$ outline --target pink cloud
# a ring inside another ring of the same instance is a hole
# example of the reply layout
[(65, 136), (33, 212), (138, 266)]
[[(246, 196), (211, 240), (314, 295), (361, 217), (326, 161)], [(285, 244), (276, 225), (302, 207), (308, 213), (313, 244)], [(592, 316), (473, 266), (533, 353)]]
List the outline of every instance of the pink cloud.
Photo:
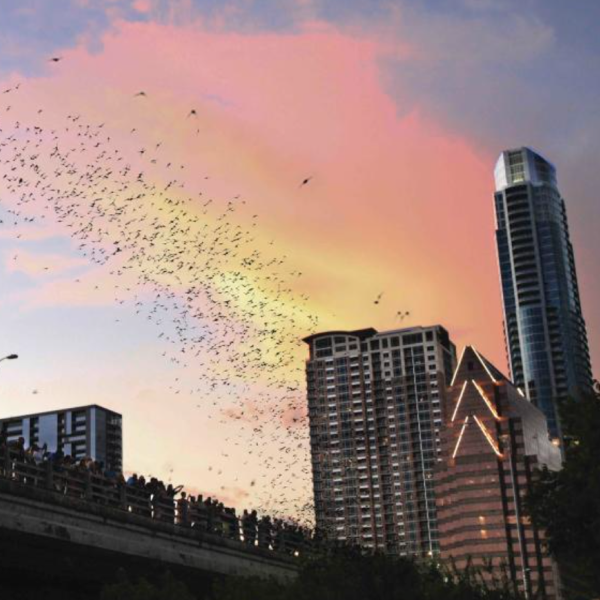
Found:
[(35, 225), (21, 225), (14, 225), (12, 229), (6, 229), (0, 230), (0, 240), (18, 240), (23, 242), (40, 241), (56, 237), (64, 236), (64, 231), (47, 226)]
[[(121, 278), (118, 282), (101, 268), (92, 268), (81, 274), (48, 279), (40, 279), (35, 287), (12, 293), (6, 298), (4, 302), (17, 302), (22, 310), (37, 310), (55, 306), (88, 307), (111, 306), (117, 302), (129, 300), (133, 297), (133, 292), (135, 280), (131, 278)], [(44, 260), (39, 261), (29, 264), (29, 274), (39, 276), (37, 269), (44, 269), (44, 265), (49, 264)], [(87, 262), (80, 259), (72, 259), (71, 263), (68, 258), (63, 258), (64, 264), (74, 264), (78, 266)]]
[(135, 0), (132, 6), (137, 11), (144, 14), (150, 13), (153, 7), (151, 0)]
[(256, 424), (258, 419), (264, 419), (264, 411), (259, 408), (253, 401), (247, 401), (242, 403), (240, 407), (230, 407), (221, 410), (221, 414), (228, 419), (232, 421), (236, 421), (249, 424)]
[[(200, 22), (182, 26), (118, 22), (104, 38), (102, 51), (92, 54), (83, 48), (64, 51), (65, 60), (46, 78), (28, 81), (28, 91), (19, 108), (34, 114), (41, 102), (49, 119), (81, 113), (86, 121), (105, 124), (105, 131), (133, 162), (140, 149), (162, 144), (158, 158), (187, 167), (178, 172), (187, 189), (217, 201), (240, 194), (248, 204), (247, 225), (253, 227), (252, 214), (259, 214), (254, 241), (258, 249), (288, 256), (291, 268), (304, 273), (291, 283), (297, 292), (309, 295), (308, 307), (320, 316), (319, 328), (395, 327), (397, 310), (411, 310), (411, 317), (401, 325), (445, 323), (457, 342), (471, 341), (500, 366), (504, 363), (493, 230), (490, 165), (467, 138), (452, 134), (418, 107), (408, 113), (388, 96), (379, 63), (390, 47), (375, 36), (357, 38), (318, 22), (296, 34), (237, 34), (205, 29)], [(236, 408), (226, 408), (220, 416), (240, 424), (240, 444), (253, 444), (246, 459), (253, 474), (265, 469), (265, 456), (280, 455), (279, 442), (253, 437), (249, 425), (274, 417), (272, 426), (291, 444), (284, 429), (293, 427), (300, 411), (292, 407), (269, 413), (264, 405), (247, 414)], [(27, 300), (30, 305), (46, 306), (56, 302), (113, 302), (111, 285), (99, 296), (86, 278), (86, 292), (79, 282), (63, 281), (44, 284)], [(184, 465), (190, 474), (208, 445), (191, 417), (178, 422), (179, 429), (189, 423), (189, 440), (201, 439)], [(139, 430), (130, 443), (146, 449), (141, 455), (148, 463), (161, 464)], [(301, 375), (306, 348), (300, 343), (294, 357), (294, 376)], [(224, 442), (210, 429), (216, 418), (204, 426), (216, 436), (209, 451)], [(147, 403), (136, 400), (139, 412), (148, 421)], [(290, 489), (304, 488), (304, 479), (295, 476)], [(375, 308), (373, 300), (383, 290), (385, 300)], [(181, 481), (203, 481), (181, 472)], [(161, 411), (155, 430), (160, 431), (165, 419)], [(308, 186), (298, 185), (307, 176), (313, 176)], [(148, 94), (142, 99), (133, 97), (141, 89)], [(294, 324), (296, 337), (307, 334)], [(157, 170), (154, 177), (161, 182), (165, 174)], [(196, 118), (186, 117), (192, 108), (198, 113)], [(209, 486), (221, 496), (213, 478)]]
[(84, 259), (76, 257), (58, 254), (36, 253), (16, 248), (6, 252), (5, 257), (5, 267), (8, 273), (22, 273), (31, 277), (42, 276), (55, 276), (82, 266), (88, 266), (88, 261)]
[(284, 409), (281, 415), (281, 424), (287, 429), (299, 429), (305, 427), (307, 423), (307, 408), (303, 402), (301, 404), (297, 404)]
[[(473, 327), (477, 333), (474, 340), (493, 359), (503, 365), (500, 306), (493, 232), (491, 168), (487, 157), (480, 156), (469, 140), (451, 133), (417, 109), (405, 115), (386, 92), (379, 61), (390, 49), (389, 42), (372, 37), (352, 37), (328, 25), (314, 23), (300, 34), (242, 34), (208, 31), (198, 22), (183, 26), (120, 22), (104, 37), (104, 52), (92, 55), (82, 48), (65, 52), (65, 62), (51, 80), (40, 82), (39, 93), (52, 98), (66, 111), (85, 112), (88, 118), (106, 121), (120, 144), (134, 155), (141, 145), (160, 139), (171, 160), (194, 165), (185, 171), (186, 186), (203, 190), (205, 196), (229, 197), (240, 192), (262, 219), (258, 240), (276, 238), (279, 252), (287, 255), (306, 276), (296, 287), (313, 294), (311, 307), (322, 315), (322, 326), (357, 327), (372, 324), (381, 328), (393, 326), (397, 309), (410, 309), (415, 323), (443, 322), (451, 329)], [(372, 295), (384, 290), (390, 303), (383, 312), (365, 311), (372, 306)], [(149, 96), (142, 101), (132, 95), (143, 88)], [(310, 185), (299, 188), (298, 183), (312, 174)], [(199, 113), (196, 119), (185, 118), (192, 107)], [(129, 134), (132, 124), (138, 128), (135, 140)]]

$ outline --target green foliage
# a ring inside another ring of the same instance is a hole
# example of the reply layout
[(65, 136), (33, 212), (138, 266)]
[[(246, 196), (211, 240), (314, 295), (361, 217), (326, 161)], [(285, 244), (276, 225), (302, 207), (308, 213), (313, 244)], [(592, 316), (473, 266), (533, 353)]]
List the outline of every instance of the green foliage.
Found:
[(156, 586), (143, 578), (133, 582), (129, 581), (125, 574), (121, 572), (118, 582), (114, 584), (105, 586), (100, 596), (100, 600), (197, 600), (182, 582), (176, 580), (168, 573), (162, 577)]
[(560, 563), (565, 566), (569, 576), (587, 584), (596, 595), (600, 593), (600, 398), (597, 385), (595, 393), (587, 396), (578, 401), (570, 400), (562, 405), (560, 413), (566, 440), (566, 459), (562, 471), (552, 472), (546, 469), (540, 471), (538, 480), (534, 485), (527, 502), (528, 511), (535, 523), (546, 530), (550, 550)]
[(356, 549), (337, 549), (311, 558), (304, 563), (297, 579), (285, 585), (272, 581), (265, 581), (254, 578), (230, 579), (219, 584), (215, 591), (214, 600), (514, 600), (515, 596), (508, 588), (500, 586), (489, 587), (476, 571), (470, 570), (461, 573), (442, 570), (433, 564), (421, 566), (410, 560), (379, 554), (366, 554)]

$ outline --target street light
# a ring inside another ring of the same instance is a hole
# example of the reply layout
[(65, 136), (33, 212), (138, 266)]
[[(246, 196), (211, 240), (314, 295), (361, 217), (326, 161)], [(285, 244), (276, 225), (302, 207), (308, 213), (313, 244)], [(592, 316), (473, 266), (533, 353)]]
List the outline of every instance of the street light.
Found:
[(18, 355), (16, 354), (11, 354), (4, 357), (0, 358), (0, 362), (4, 360), (13, 360), (18, 358)]

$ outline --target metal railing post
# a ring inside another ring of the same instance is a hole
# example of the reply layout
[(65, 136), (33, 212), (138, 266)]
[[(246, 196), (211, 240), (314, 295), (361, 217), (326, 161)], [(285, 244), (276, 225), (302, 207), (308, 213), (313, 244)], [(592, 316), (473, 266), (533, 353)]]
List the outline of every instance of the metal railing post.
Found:
[(8, 479), (12, 479), (12, 463), (9, 449), (7, 447), (4, 454), (4, 477)]
[(54, 472), (53, 465), (49, 460), (45, 464), (45, 485), (46, 489), (54, 491), (54, 476), (53, 478)]
[(84, 471), (84, 498), (88, 501), (92, 499), (92, 475), (90, 471)]

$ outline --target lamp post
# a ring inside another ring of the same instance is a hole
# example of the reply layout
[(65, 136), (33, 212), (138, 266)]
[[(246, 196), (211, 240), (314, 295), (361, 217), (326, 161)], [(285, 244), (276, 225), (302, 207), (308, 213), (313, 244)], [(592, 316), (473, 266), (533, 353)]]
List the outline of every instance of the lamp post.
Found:
[(0, 362), (4, 360), (13, 360), (18, 358), (18, 355), (16, 354), (11, 354), (0, 358)]

